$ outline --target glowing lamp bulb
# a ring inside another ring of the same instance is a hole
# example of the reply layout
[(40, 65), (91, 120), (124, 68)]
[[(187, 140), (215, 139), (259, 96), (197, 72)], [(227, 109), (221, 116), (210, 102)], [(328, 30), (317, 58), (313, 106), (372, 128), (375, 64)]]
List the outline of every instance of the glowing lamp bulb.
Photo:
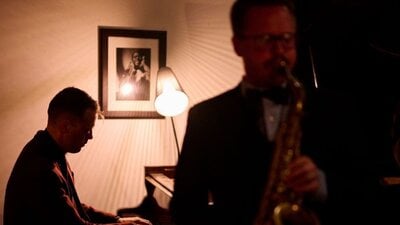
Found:
[(155, 99), (155, 107), (157, 111), (158, 112), (162, 115), (167, 116), (174, 116), (178, 115), (183, 112), (186, 108), (188, 104), (188, 98), (186, 94), (184, 92), (173, 89), (175, 88), (170, 84), (165, 82), (162, 93)]

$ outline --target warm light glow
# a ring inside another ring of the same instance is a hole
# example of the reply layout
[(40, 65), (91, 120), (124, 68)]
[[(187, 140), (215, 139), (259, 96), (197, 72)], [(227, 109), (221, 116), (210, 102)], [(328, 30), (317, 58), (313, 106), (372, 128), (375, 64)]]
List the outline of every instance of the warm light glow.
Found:
[(167, 116), (172, 117), (178, 115), (184, 111), (188, 105), (189, 101), (187, 96), (180, 85), (174, 73), (171, 68), (167, 67), (161, 67), (157, 73), (157, 92), (155, 102), (154, 101), (156, 111), (163, 116)]
[(175, 89), (171, 83), (167, 82), (166, 81), (163, 85), (163, 90), (161, 94), (155, 99), (155, 107), (158, 113), (159, 113), (164, 116), (175, 116), (183, 112), (186, 108), (188, 104), (188, 99), (187, 95), (183, 92)]
[(125, 96), (130, 94), (131, 92), (132, 94), (133, 89), (133, 85), (128, 83), (123, 84), (120, 88), (120, 92), (123, 93), (121, 94)]

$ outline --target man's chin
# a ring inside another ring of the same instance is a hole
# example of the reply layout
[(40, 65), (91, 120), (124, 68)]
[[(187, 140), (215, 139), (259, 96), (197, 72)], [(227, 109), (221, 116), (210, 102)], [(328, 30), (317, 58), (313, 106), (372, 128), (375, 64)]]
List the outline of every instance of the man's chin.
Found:
[(286, 83), (288, 79), (287, 80), (287, 76), (280, 75), (276, 77), (278, 78), (274, 80), (276, 81), (274, 82), (276, 86), (280, 86)]
[(72, 154), (80, 152), (82, 148), (75, 148), (77, 149), (72, 149), (68, 152), (70, 153), (74, 153)]

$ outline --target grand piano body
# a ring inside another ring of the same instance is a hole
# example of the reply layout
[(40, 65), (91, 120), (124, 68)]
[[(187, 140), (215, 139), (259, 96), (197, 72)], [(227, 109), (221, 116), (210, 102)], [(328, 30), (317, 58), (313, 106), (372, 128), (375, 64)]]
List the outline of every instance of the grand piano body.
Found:
[(151, 221), (153, 225), (173, 225), (168, 209), (168, 205), (173, 193), (173, 185), (175, 173), (175, 166), (145, 166), (145, 185), (147, 194), (139, 206), (132, 208), (122, 208), (117, 210), (117, 215), (121, 217), (126, 217), (139, 216), (143, 218), (147, 219)]

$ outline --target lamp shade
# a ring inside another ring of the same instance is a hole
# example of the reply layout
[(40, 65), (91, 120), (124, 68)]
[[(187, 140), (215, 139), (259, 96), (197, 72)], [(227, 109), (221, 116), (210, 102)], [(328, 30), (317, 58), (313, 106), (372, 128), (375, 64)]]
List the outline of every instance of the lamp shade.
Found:
[(157, 74), (157, 86), (156, 90), (157, 90), (155, 102), (155, 108), (158, 113), (164, 116), (170, 116), (170, 117), (178, 115), (184, 111), (188, 105), (188, 97), (183, 90), (171, 68), (167, 67), (161, 67)]

